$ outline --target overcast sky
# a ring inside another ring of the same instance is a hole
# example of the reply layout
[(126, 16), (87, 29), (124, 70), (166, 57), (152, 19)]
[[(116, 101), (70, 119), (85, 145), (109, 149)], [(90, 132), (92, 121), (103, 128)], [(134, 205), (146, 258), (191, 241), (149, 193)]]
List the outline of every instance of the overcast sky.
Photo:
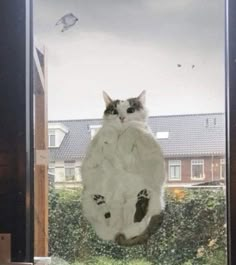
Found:
[[(104, 103), (102, 97), (102, 90), (106, 91), (113, 99), (138, 96), (144, 88), (147, 92), (147, 105), (150, 115), (159, 115), (193, 113), (218, 112), (224, 111), (224, 0), (98, 0), (36, 0), (34, 5), (35, 29), (35, 35), (38, 41), (46, 46), (48, 51), (48, 65), (49, 119), (66, 119), (101, 118), (104, 108)], [(79, 23), (67, 31), (62, 33), (60, 27), (54, 25), (60, 17), (71, 12), (79, 18)], [(181, 67), (176, 66), (181, 63)]]

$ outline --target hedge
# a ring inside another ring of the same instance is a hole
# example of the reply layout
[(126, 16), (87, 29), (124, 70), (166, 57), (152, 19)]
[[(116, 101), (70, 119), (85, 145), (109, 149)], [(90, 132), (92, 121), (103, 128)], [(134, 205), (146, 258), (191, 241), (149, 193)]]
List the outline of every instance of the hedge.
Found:
[(166, 192), (166, 205), (164, 221), (160, 229), (148, 240), (147, 244), (133, 247), (120, 247), (114, 243), (103, 241), (98, 238), (89, 224), (83, 217), (82, 213), (80, 200), (81, 190), (75, 190), (71, 191), (51, 189), (49, 195), (49, 247), (50, 255), (59, 257), (73, 265), (88, 264), (117, 264), (121, 265), (125, 264), (150, 265), (148, 264), (169, 265), (221, 265), (226, 264), (226, 244), (225, 195), (223, 189), (208, 190), (201, 188), (195, 189), (176, 190), (172, 192)]

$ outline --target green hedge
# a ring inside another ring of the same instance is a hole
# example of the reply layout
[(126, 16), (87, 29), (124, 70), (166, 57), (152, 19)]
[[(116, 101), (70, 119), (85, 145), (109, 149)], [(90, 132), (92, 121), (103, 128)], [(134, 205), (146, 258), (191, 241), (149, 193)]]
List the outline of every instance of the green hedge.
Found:
[(102, 241), (96, 235), (93, 230), (83, 217), (81, 209), (80, 195), (82, 191), (68, 191), (51, 189), (49, 196), (49, 245), (50, 255), (57, 256), (69, 262), (74, 265), (85, 264), (102, 264), (106, 265), (115, 264), (128, 264), (147, 265), (151, 264), (166, 265), (222, 265), (226, 264), (226, 243), (225, 210), (225, 196), (222, 189), (212, 190), (198, 189), (189, 189), (166, 193), (166, 207), (164, 221), (161, 227), (150, 239), (145, 245), (130, 247), (121, 247), (109, 242)]

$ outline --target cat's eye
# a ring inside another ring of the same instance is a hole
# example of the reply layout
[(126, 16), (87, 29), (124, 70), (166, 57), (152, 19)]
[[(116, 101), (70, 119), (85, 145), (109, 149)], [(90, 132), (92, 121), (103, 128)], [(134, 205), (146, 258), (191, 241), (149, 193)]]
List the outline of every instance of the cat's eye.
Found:
[(135, 111), (136, 110), (132, 107), (131, 107), (127, 109), (127, 113), (134, 113)]
[(113, 110), (112, 110), (111, 114), (114, 115), (118, 115), (118, 111), (115, 109)]

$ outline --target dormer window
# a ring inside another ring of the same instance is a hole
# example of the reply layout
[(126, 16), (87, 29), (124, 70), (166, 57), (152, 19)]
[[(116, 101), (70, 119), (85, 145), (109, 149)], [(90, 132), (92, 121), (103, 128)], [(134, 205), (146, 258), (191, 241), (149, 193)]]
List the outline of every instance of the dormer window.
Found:
[(60, 147), (61, 144), (65, 136), (69, 131), (67, 127), (63, 124), (54, 122), (56, 123), (51, 122), (53, 123), (49, 123), (48, 128), (48, 147), (51, 148), (55, 148)]
[(48, 146), (51, 147), (56, 147), (56, 135), (55, 130), (49, 130), (48, 139)]

